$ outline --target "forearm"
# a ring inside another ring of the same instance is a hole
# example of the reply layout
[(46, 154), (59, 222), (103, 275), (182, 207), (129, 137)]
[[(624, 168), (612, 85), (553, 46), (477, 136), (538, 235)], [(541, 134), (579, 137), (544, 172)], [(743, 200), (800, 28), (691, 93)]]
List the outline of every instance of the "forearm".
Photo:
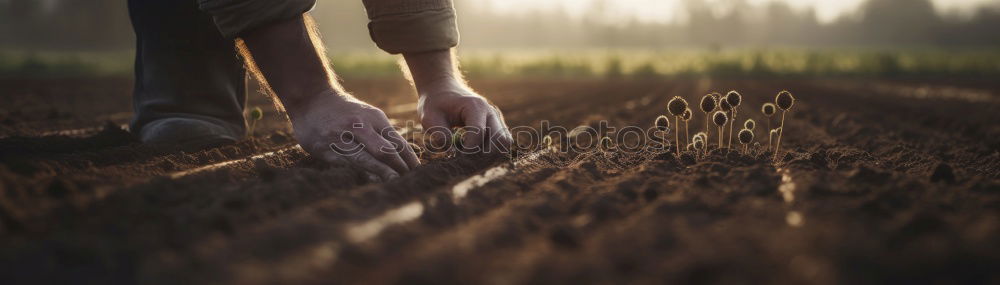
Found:
[(268, 25), (247, 33), (242, 38), (249, 52), (245, 54), (259, 73), (257, 78), (263, 78), (288, 111), (293, 112), (303, 108), (318, 96), (333, 94), (347, 96), (337, 84), (333, 72), (326, 63), (322, 45), (317, 36), (310, 26), (312, 22), (306, 15)]
[(452, 49), (418, 53), (405, 53), (403, 54), (412, 82), (418, 93), (422, 96), (426, 94), (433, 94), (433, 90), (440, 90), (443, 88), (452, 88), (457, 87), (466, 88), (464, 79), (459, 68), (458, 60)]

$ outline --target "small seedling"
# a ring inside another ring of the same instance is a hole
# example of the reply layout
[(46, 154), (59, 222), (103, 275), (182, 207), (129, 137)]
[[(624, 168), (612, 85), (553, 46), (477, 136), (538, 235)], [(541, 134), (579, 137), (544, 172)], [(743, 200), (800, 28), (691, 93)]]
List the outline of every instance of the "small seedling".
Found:
[[(722, 133), (723, 129), (726, 124), (728, 120), (728, 117), (725, 111), (718, 111), (714, 113), (713, 117), (713, 121), (717, 126), (720, 134), (723, 134)], [(719, 136), (719, 140), (720, 150), (723, 143), (723, 136), (721, 135)]]
[(706, 124), (705, 131), (706, 133), (709, 132), (709, 127), (710, 121), (708, 118), (710, 117), (710, 113), (718, 108), (718, 103), (719, 105), (718, 99), (715, 94), (706, 94), (701, 100), (700, 104), (700, 108), (705, 114), (706, 118), (705, 123)]
[(463, 149), (463, 139), (465, 135), (466, 131), (465, 128), (459, 128), (461, 127), (457, 128), (452, 129), (452, 145), (457, 149)]
[(668, 134), (670, 130), (670, 125), (669, 118), (663, 115), (659, 115), (656, 119), (654, 123), (656, 130), (664, 134), (662, 143), (666, 146), (669, 144), (666, 134)]
[[(683, 115), (684, 111), (688, 109), (688, 102), (683, 98), (679, 96), (676, 96), (668, 102), (668, 111), (671, 115), (675, 117), (675, 121), (674, 125), (679, 125), (679, 118)], [(675, 132), (675, 140), (679, 145), (679, 132)], [(677, 155), (680, 156), (680, 147), (677, 150)]]
[(601, 149), (607, 151), (611, 150), (613, 146), (612, 141), (610, 137), (603, 137), (600, 142)]
[(422, 148), (418, 145), (414, 143), (410, 142), (408, 144), (409, 146), (414, 152), (418, 157), (418, 158), (423, 159), (423, 157), (424, 153)]
[(782, 91), (777, 94), (775, 101), (775, 105), (782, 110), (782, 117), (779, 129), (782, 129), (778, 133), (778, 137), (775, 150), (774, 160), (777, 161), (780, 148), (786, 114), (788, 113), (793, 106), (795, 102), (795, 98), (790, 92), (786, 91)]
[(551, 137), (547, 136), (546, 135), (543, 139), (541, 144), (544, 149), (551, 149), (553, 145), (553, 141)]
[[(719, 110), (726, 112), (727, 116), (731, 112), (732, 108), (732, 106), (726, 101), (724, 97), (721, 97), (719, 103)], [(719, 135), (723, 137), (724, 140), (725, 138), (725, 133), (720, 133)], [(719, 147), (720, 149), (724, 147), (724, 145), (720, 145)]]
[(754, 120), (752, 119), (747, 119), (744, 124), (744, 128), (747, 129), (751, 130), (751, 131), (755, 129), (756, 124)]
[[(766, 103), (762, 105), (761, 111), (763, 115), (767, 118), (767, 126), (769, 133), (771, 130), (771, 117), (776, 113), (777, 107), (772, 103)], [(768, 148), (770, 149), (772, 146), (772, 140), (769, 136), (769, 143)]]
[(754, 137), (754, 132), (749, 129), (742, 129), (738, 134), (738, 138), (740, 143), (744, 145), (744, 154), (746, 154), (748, 150), (748, 145), (753, 141)]
[(655, 126), (658, 131), (666, 133), (670, 131), (669, 127), (670, 127), (669, 117), (662, 115), (657, 117), (654, 123)]
[(689, 129), (689, 120), (691, 120), (693, 116), (693, 112), (689, 109), (686, 109), (682, 115), (681, 117), (682, 119), (685, 123), (685, 136), (686, 138), (690, 138)]
[(780, 128), (775, 128), (770, 131), (770, 135), (772, 136), (776, 136), (780, 131)]
[[(706, 132), (699, 132), (694, 136), (695, 138), (695, 140), (700, 140), (704, 142), (706, 147), (701, 148), (702, 151), (707, 154), (708, 136)], [(706, 122), (708, 121), (707, 119)]]
[(708, 139), (708, 137), (706, 133), (704, 132), (698, 132), (694, 137), (695, 140), (700, 140), (707, 141)]
[(736, 91), (731, 91), (727, 93), (724, 101), (731, 106), (730, 126), (729, 139), (727, 148), (731, 148), (732, 144), (733, 131), (737, 116), (739, 106), (742, 101), (742, 96)]
[(251, 136), (251, 137), (255, 135), (255, 129), (257, 122), (261, 120), (263, 117), (263, 110), (259, 107), (255, 107), (250, 111), (249, 115), (251, 120), (250, 128), (249, 129)]

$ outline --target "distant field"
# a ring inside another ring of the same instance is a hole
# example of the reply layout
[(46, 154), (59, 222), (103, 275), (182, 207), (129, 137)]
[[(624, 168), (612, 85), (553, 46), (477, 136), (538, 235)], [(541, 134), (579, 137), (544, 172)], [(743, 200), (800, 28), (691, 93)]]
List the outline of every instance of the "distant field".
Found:
[[(463, 69), (472, 77), (640, 77), (698, 75), (731, 76), (929, 76), (939, 75), (962, 76), (991, 76), (1000, 74), (1000, 49), (905, 49), (901, 50), (875, 49), (744, 49), (722, 50), (669, 49), (663, 50), (545, 51), (474, 51), (463, 54)], [(72, 53), (0, 51), (0, 77), (92, 77), (125, 76), (131, 74), (132, 56), (129, 52), (109, 53)], [(377, 78), (401, 75), (397, 66), (397, 58), (383, 53), (365, 52), (343, 52), (332, 54), (331, 58), (336, 70), (346, 77)]]

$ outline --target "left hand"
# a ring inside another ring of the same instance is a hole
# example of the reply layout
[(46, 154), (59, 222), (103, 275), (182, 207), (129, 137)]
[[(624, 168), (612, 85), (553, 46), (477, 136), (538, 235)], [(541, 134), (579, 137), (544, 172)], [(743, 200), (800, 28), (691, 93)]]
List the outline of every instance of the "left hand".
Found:
[(445, 145), (452, 135), (451, 127), (465, 127), (467, 132), (463, 138), (461, 151), (468, 153), (476, 152), (495, 153), (509, 153), (513, 141), (512, 136), (499, 109), (488, 102), (488, 100), (473, 91), (462, 83), (454, 82), (423, 90), (419, 93), (418, 112), (425, 132), (430, 135), (435, 146)]

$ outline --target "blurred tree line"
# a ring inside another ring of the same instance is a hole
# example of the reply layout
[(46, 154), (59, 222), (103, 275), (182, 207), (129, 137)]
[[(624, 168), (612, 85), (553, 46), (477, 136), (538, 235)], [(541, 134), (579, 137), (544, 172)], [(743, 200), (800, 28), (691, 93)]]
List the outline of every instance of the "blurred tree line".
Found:
[[(464, 48), (583, 48), (634, 47), (651, 48), (680, 46), (711, 47), (784, 45), (791, 46), (994, 46), (1000, 43), (995, 31), (1000, 25), (1000, 5), (982, 6), (969, 16), (943, 15), (937, 12), (930, 0), (868, 0), (854, 13), (844, 16), (829, 24), (820, 24), (812, 10), (796, 10), (780, 1), (761, 5), (750, 5), (744, 0), (723, 0), (724, 9), (719, 9), (718, 2), (711, 6), (699, 0), (682, 0), (686, 23), (652, 23), (630, 20), (612, 19), (605, 7), (611, 0), (596, 0), (582, 17), (573, 17), (562, 11), (545, 12), (537, 11), (514, 15), (495, 13), (479, 0), (456, 0)], [(0, 0), (0, 48), (36, 50), (123, 50), (133, 47), (133, 36), (124, 0)], [(321, 24), (321, 28), (331, 49), (375, 49), (368, 38), (365, 14), (360, 0), (321, 1), (313, 13)]]

